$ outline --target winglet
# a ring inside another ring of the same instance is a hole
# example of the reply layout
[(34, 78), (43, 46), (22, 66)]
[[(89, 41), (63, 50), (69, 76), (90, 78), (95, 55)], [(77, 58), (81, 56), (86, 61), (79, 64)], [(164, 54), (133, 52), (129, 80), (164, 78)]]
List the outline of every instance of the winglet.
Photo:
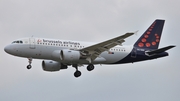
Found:
[(138, 30), (134, 32), (128, 32), (125, 34), (128, 38), (130, 36), (138, 33)]
[(135, 31), (134, 34), (136, 34), (136, 36), (139, 30)]

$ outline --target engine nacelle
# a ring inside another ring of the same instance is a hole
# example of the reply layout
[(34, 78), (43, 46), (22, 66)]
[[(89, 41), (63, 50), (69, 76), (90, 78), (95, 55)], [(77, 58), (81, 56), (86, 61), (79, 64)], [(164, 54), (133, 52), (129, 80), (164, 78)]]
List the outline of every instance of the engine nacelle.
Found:
[(50, 60), (43, 60), (42, 63), (42, 67), (44, 71), (59, 71), (61, 69), (67, 69), (67, 65), (64, 65), (58, 62)]
[(69, 50), (61, 50), (60, 54), (61, 60), (70, 62), (74, 62), (78, 61), (81, 57), (81, 55), (79, 51)]

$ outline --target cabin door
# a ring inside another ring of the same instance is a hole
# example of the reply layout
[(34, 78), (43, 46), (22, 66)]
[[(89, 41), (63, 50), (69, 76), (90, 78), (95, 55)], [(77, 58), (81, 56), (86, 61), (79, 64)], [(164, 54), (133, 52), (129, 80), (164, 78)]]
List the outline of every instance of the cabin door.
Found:
[(29, 37), (29, 41), (30, 47), (29, 45), (30, 49), (35, 49), (35, 38), (31, 37), (30, 39)]

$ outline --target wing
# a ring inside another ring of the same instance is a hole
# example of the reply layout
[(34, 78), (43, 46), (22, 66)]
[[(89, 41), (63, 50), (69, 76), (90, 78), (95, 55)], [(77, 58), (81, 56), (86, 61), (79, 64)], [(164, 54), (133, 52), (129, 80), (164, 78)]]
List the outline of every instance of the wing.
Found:
[(122, 45), (123, 41), (124, 43), (125, 41), (124, 39), (138, 32), (136, 31), (137, 32), (127, 33), (121, 36), (119, 36), (115, 38), (102, 42), (88, 47), (85, 47), (85, 48), (78, 50), (82, 52), (81, 53), (87, 56), (88, 56), (86, 60), (88, 60), (91, 64), (91, 61), (95, 60), (101, 53), (105, 51), (109, 51), (109, 49), (117, 45)]

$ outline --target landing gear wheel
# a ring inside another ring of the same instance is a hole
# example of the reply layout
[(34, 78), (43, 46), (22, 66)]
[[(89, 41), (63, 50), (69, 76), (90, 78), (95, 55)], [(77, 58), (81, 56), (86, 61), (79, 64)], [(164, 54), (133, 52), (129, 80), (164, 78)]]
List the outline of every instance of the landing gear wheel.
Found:
[(31, 64), (32, 62), (32, 58), (28, 58), (29, 62), (28, 60), (29, 64), (28, 66), (27, 64), (27, 69), (31, 69), (32, 68)]
[(76, 78), (80, 76), (81, 76), (81, 72), (77, 70), (74, 74), (74, 75)]
[(93, 64), (89, 64), (87, 67), (87, 70), (90, 71), (94, 70), (94, 65)]
[(31, 69), (33, 67), (31, 65), (27, 65), (27, 69)]

